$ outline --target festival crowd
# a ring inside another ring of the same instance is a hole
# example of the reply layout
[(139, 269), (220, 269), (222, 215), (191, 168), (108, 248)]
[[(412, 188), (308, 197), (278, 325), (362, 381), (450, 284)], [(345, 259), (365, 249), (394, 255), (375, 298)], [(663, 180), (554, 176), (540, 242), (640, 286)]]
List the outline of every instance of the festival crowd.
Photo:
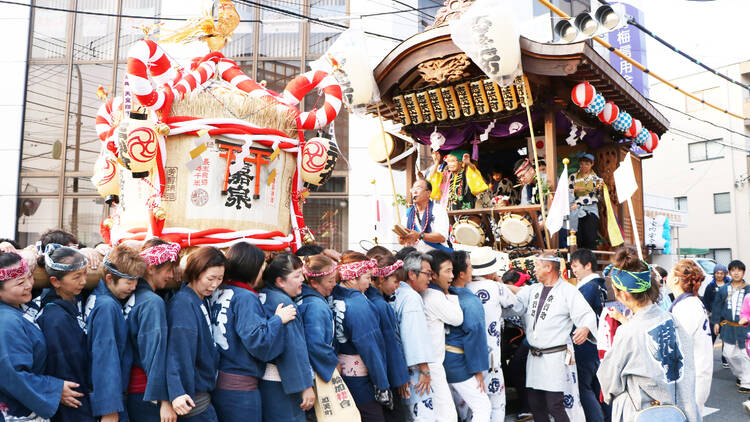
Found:
[[(698, 297), (704, 273), (692, 260), (681, 260), (668, 271), (649, 266), (632, 247), (620, 248), (600, 277), (596, 257), (590, 249), (578, 249), (570, 256), (570, 266), (578, 284), (568, 283), (561, 272), (562, 260), (552, 252), (535, 255), (533, 274), (506, 269), (493, 248), (446, 249), (447, 217), (429, 199), (430, 183), (419, 179), (412, 189), (414, 204), (407, 213), (408, 227), (398, 253), (377, 245), (364, 254), (352, 251), (339, 252), (308, 244), (293, 252), (267, 253), (249, 243), (238, 243), (224, 251), (209, 246), (192, 248), (181, 266), (181, 246), (158, 238), (93, 249), (81, 247), (73, 235), (60, 230), (47, 231), (36, 245), (22, 249), (11, 241), (0, 243), (0, 419), (7, 421), (270, 421), (343, 420), (384, 421), (505, 421), (506, 411), (506, 380), (518, 399), (517, 421), (632, 421), (652, 411), (681, 412), (687, 421), (699, 421), (710, 390), (713, 367), (713, 341), (721, 336), (726, 364), (735, 375), (740, 393), (750, 393), (750, 360), (745, 345), (750, 317), (750, 287), (744, 280), (745, 265), (738, 260), (716, 268), (715, 278)], [(33, 290), (35, 266), (45, 269), (52, 287), (39, 291)], [(85, 290), (87, 272), (103, 267), (101, 279), (93, 291)]]

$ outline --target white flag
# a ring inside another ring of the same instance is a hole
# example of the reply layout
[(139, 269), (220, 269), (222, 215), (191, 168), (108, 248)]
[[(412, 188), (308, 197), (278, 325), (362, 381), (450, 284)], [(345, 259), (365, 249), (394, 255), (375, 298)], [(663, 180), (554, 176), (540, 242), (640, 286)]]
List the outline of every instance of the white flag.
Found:
[(562, 173), (558, 182), (555, 194), (546, 219), (546, 226), (551, 235), (557, 232), (562, 228), (564, 217), (570, 214), (568, 182), (569, 184), (568, 177), (567, 165), (565, 165)]
[(631, 198), (633, 194), (637, 191), (638, 187), (633, 168), (630, 152), (628, 152), (618, 167), (613, 173), (617, 195), (619, 203), (622, 203)]

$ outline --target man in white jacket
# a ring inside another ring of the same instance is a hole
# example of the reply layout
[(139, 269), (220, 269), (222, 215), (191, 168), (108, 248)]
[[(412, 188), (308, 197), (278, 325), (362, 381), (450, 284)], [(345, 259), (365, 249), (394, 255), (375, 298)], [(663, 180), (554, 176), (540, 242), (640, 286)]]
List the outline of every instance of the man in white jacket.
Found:
[(431, 267), (433, 274), (433, 278), (427, 289), (420, 293), (423, 299), (426, 318), (434, 352), (433, 361), (429, 363), (433, 393), (433, 399), (436, 421), (455, 422), (457, 418), (457, 414), (446, 376), (443, 364), (445, 356), (445, 324), (459, 326), (463, 323), (463, 314), (456, 295), (449, 294), (449, 288), (453, 279), (453, 269), (450, 254), (440, 250), (433, 250), (428, 253), (432, 258)]

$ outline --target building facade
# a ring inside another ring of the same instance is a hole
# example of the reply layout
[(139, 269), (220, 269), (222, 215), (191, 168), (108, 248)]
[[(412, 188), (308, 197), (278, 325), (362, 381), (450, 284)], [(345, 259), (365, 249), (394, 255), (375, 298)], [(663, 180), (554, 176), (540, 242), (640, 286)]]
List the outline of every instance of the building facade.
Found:
[[(750, 187), (748, 177), (750, 170), (750, 92), (708, 72), (700, 72), (673, 80), (675, 84), (711, 104), (726, 105), (730, 112), (744, 116), (744, 121), (730, 116), (689, 98), (662, 84), (651, 85), (651, 98), (659, 109), (670, 121), (670, 130), (662, 138), (652, 158), (643, 162), (644, 193), (673, 198), (676, 209), (689, 215), (690, 225), (679, 230), (679, 248), (688, 255), (702, 254), (724, 264), (733, 259), (748, 259), (750, 251)], [(720, 67), (718, 71), (746, 84), (750, 81), (750, 61)]]

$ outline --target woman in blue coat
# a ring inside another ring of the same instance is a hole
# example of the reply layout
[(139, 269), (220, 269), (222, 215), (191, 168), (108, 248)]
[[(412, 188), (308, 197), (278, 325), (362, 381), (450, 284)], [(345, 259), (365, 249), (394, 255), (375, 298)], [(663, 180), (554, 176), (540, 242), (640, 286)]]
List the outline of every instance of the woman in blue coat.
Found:
[(206, 300), (222, 283), (225, 270), (226, 257), (215, 247), (201, 247), (189, 254), (184, 274), (185, 283), (167, 305), (168, 342), (167, 347), (167, 387), (172, 406), (180, 420), (187, 420), (199, 422), (218, 422), (217, 414), (211, 403), (210, 393), (215, 386), (219, 356), (211, 332), (211, 323)]
[(218, 347), (220, 358), (216, 389), (212, 395), (212, 401), (221, 422), (262, 422), (261, 394), (258, 388), (258, 381), (264, 374), (266, 362), (275, 358), (283, 351), (285, 342), (283, 333), (284, 325), (296, 318), (296, 308), (292, 305), (278, 305), (273, 315), (267, 318), (257, 294), (253, 289), (262, 274), (265, 256), (262, 250), (255, 246), (247, 243), (237, 243), (228, 252), (225, 280), (221, 287), (214, 292), (209, 300), (214, 340)]
[(166, 381), (167, 328), (166, 305), (156, 291), (165, 288), (174, 278), (174, 273), (179, 261), (180, 245), (157, 238), (151, 238), (144, 243), (139, 254), (144, 260), (147, 266), (144, 276), (139, 279), (126, 320), (129, 339), (133, 349), (133, 364), (131, 368), (127, 400), (127, 409), (131, 420), (141, 422), (175, 421), (177, 417), (169, 399)]
[(89, 355), (87, 347), (86, 325), (82, 314), (77, 305), (77, 299), (86, 284), (86, 258), (75, 249), (48, 243), (44, 258), (46, 271), (53, 289), (41, 301), (41, 311), (37, 319), (37, 324), (44, 335), (47, 346), (47, 363), (46, 374), (58, 378), (74, 381), (81, 386), (76, 390), (86, 395), (79, 399), (81, 406), (74, 408), (62, 406), (52, 418), (52, 422), (94, 422), (88, 394), (90, 394)]
[[(305, 422), (305, 412), (313, 407), (315, 401), (312, 370), (308, 356), (303, 325), (301, 319), (296, 319), (283, 326), (284, 340), (284, 348), (280, 355), (268, 362), (260, 384), (263, 413), (263, 421), (274, 422)], [(303, 277), (302, 263), (298, 257), (288, 253), (283, 253), (273, 258), (263, 273), (262, 284), (259, 297), (267, 317), (273, 316), (281, 303), (283, 306), (294, 305), (293, 299), (301, 294)]]
[(73, 381), (67, 381), (43, 374), (46, 368), (46, 344), (42, 333), (38, 326), (25, 318), (21, 310), (21, 305), (30, 301), (33, 282), (33, 278), (28, 266), (21, 256), (14, 253), (0, 253), (0, 381), (0, 418), (9, 421), (21, 420), (38, 421), (52, 417), (57, 411), (60, 404), (74, 408), (81, 405), (79, 398), (84, 396), (75, 390), (80, 386)]
[(393, 408), (393, 401), (388, 382), (385, 344), (381, 330), (377, 307), (363, 294), (370, 286), (372, 270), (376, 267), (376, 262), (359, 253), (347, 252), (343, 257), (338, 269), (339, 284), (333, 290), (335, 321), (335, 331), (338, 355), (342, 376), (350, 391), (364, 421), (385, 421), (382, 405)]
[(310, 363), (316, 374), (325, 382), (330, 382), (338, 363), (338, 359), (333, 345), (334, 331), (333, 314), (328, 302), (330, 296), (336, 284), (336, 266), (333, 260), (323, 254), (305, 257), (303, 270), (306, 283), (302, 287), (302, 293), (297, 300), (297, 305), (300, 312), (304, 325), (305, 336)]

